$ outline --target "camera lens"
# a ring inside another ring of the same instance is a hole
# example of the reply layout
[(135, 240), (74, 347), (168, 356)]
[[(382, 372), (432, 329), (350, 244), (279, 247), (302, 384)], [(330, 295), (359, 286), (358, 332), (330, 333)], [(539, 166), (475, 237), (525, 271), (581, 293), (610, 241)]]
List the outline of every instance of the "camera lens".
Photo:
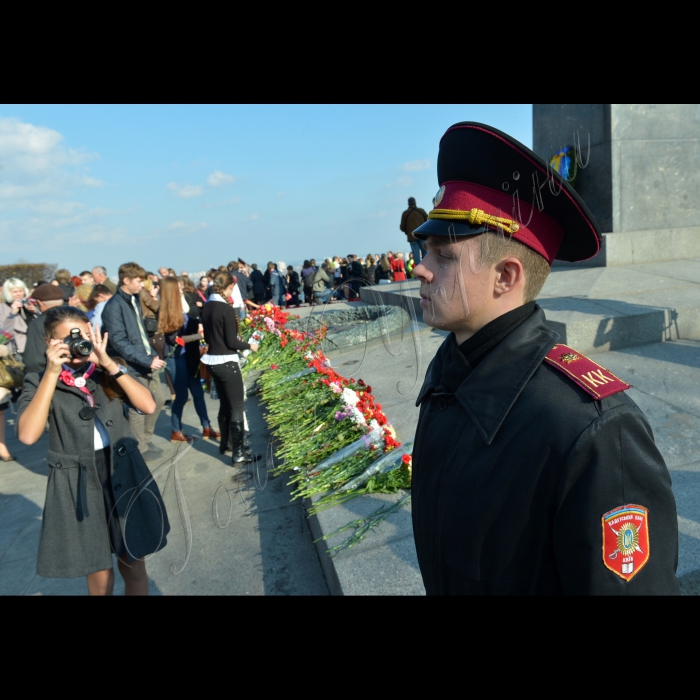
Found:
[(81, 340), (73, 345), (71, 349), (73, 353), (76, 357), (84, 357), (88, 356), (93, 352), (94, 348), (92, 342), (85, 340)]

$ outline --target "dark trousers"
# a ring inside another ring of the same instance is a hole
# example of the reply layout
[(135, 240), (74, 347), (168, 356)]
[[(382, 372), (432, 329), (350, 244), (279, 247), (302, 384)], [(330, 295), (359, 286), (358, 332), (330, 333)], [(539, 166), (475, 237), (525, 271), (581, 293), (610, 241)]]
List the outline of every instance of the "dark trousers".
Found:
[(238, 363), (232, 361), (224, 364), (214, 365), (209, 365), (208, 368), (214, 379), (216, 389), (219, 395), (220, 407), (218, 416), (219, 430), (221, 434), (222, 445), (226, 443), (230, 434), (231, 422), (244, 422), (244, 389), (241, 371)]

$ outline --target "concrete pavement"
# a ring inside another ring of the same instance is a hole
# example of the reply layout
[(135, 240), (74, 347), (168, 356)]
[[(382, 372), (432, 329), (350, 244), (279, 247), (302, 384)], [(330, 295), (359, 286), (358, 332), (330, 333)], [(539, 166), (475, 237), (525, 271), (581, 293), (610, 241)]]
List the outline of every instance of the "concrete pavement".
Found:
[[(257, 470), (230, 467), (230, 452), (225, 458), (218, 454), (218, 441), (197, 440), (192, 448), (175, 464), (149, 464), (164, 496), (171, 526), (167, 546), (147, 562), (151, 595), (327, 595), (328, 591), (301, 501), (290, 502), (290, 491), (284, 476), (273, 478), (268, 475), (264, 459)], [(87, 591), (85, 579), (47, 579), (36, 575), (36, 560), (48, 469), (46, 461), (48, 438), (46, 434), (33, 446), (21, 445), (14, 436), (14, 418), (8, 409), (6, 413), (8, 445), (17, 462), (0, 463), (0, 595), (84, 595)], [(251, 396), (246, 405), (255, 450), (264, 455), (270, 438), (257, 399)], [(167, 408), (159, 415), (154, 442), (169, 457), (176, 454), (178, 447), (169, 443), (170, 416)], [(190, 401), (183, 414), (184, 432), (201, 435), (198, 418)], [(219, 401), (212, 401), (207, 394), (206, 399), (210, 418), (215, 424)], [(117, 572), (115, 579), (115, 594), (123, 593), (123, 581)]]

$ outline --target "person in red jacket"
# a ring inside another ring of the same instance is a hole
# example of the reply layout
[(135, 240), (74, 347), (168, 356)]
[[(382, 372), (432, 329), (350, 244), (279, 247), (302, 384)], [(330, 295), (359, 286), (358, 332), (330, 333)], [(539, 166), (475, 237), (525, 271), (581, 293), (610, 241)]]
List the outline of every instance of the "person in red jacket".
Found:
[(393, 281), (397, 282), (406, 280), (406, 276), (405, 269), (402, 252), (396, 252), (394, 258), (391, 263), (391, 269), (393, 276)]

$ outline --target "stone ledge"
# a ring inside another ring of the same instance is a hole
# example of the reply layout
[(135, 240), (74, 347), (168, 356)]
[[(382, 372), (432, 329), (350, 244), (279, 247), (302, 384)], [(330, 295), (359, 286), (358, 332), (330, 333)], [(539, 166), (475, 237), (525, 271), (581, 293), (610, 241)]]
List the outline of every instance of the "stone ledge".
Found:
[(593, 259), (576, 263), (555, 261), (552, 269), (577, 269), (593, 267), (616, 267), (637, 264), (679, 260), (700, 257), (700, 226), (607, 233), (603, 233), (604, 243), (600, 253)]

